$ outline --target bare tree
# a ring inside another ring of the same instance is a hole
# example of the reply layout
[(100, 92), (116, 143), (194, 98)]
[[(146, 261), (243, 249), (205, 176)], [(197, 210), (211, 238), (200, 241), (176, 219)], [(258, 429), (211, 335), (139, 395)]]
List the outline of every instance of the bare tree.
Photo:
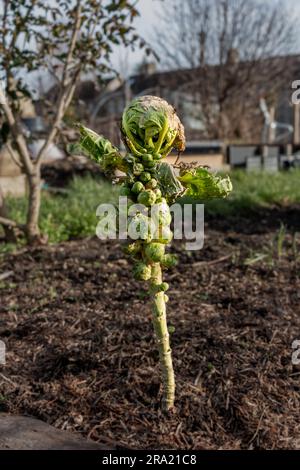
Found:
[(287, 11), (281, 1), (263, 2), (257, 0), (185, 0), (167, 0), (161, 4), (161, 23), (153, 38), (157, 52), (164, 66), (170, 69), (195, 69), (191, 75), (184, 70), (184, 80), (181, 89), (184, 93), (190, 92), (201, 104), (203, 117), (208, 137), (228, 137), (233, 133), (235, 124), (240, 128), (242, 123), (241, 118), (250, 100), (261, 92), (261, 86), (264, 79), (272, 93), (284, 79), (285, 63), (283, 59), (278, 60), (279, 56), (284, 56), (294, 51), (296, 34), (296, 22), (291, 12)]
[[(73, 98), (75, 89), (82, 73), (97, 70), (99, 75), (109, 71), (109, 60), (113, 45), (118, 44), (130, 45), (139, 39), (131, 24), (138, 12), (130, 1), (110, 0), (106, 2), (91, 0), (54, 0), (47, 2), (40, 0), (3, 0), (0, 4), (0, 78), (6, 85), (0, 87), (0, 111), (4, 120), (4, 124), (9, 130), (6, 140), (6, 145), (13, 159), (20, 164), (28, 179), (29, 193), (29, 200), (27, 218), (25, 229), (28, 241), (32, 243), (40, 240), (40, 232), (38, 223), (41, 197), (41, 164), (49, 148), (59, 134), (65, 114)], [(49, 72), (57, 83), (58, 94), (53, 108), (51, 126), (35, 161), (30, 152), (29, 141), (21, 121), (20, 111), (22, 100), (32, 95), (28, 82), (29, 75), (40, 70)], [(0, 223), (12, 229), (17, 223), (1, 216)]]

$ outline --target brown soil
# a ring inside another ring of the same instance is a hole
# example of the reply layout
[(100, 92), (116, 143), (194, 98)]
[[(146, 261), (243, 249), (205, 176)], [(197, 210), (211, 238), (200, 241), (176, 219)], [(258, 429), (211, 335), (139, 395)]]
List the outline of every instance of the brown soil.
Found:
[(54, 188), (64, 188), (75, 176), (80, 177), (90, 176), (99, 177), (103, 176), (103, 172), (102, 172), (97, 164), (90, 160), (84, 157), (68, 156), (68, 158), (61, 160), (59, 160), (43, 165), (41, 171), (42, 178), (48, 186), (48, 189), (52, 187)]
[[(152, 329), (149, 303), (143, 286), (132, 280), (130, 266), (123, 256), (119, 244), (95, 239), (71, 242), (55, 246), (25, 250), (17, 255), (6, 255), (0, 266), (0, 273), (13, 269), (13, 274), (0, 283), (0, 337), (7, 345), (7, 364), (0, 369), (0, 411), (35, 416), (61, 429), (76, 431), (102, 443), (117, 442), (120, 446), (143, 449), (179, 448), (187, 449), (300, 448), (300, 366), (292, 366), (292, 341), (300, 338), (300, 287), (296, 248), (290, 233), (286, 238), (281, 260), (271, 247), (275, 232), (251, 230), (222, 230), (221, 224), (212, 222), (206, 232), (205, 250), (188, 253), (177, 243), (172, 249), (180, 254), (179, 268), (165, 274), (170, 284), (168, 311), (169, 323), (175, 326), (172, 342), (177, 385), (176, 411), (168, 416), (160, 412), (161, 393), (157, 354)], [(265, 259), (249, 266), (245, 265), (245, 258), (254, 259), (254, 253), (263, 251), (268, 255)]]

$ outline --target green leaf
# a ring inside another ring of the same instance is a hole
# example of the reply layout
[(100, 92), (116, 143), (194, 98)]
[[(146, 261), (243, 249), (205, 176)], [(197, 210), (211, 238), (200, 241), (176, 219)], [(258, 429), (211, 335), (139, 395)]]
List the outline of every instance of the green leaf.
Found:
[(92, 159), (98, 163), (101, 168), (104, 172), (110, 173), (117, 169), (121, 171), (126, 171), (126, 164), (122, 156), (117, 148), (112, 145), (110, 141), (99, 135), (92, 130), (80, 124), (78, 125), (81, 136), (79, 144), (83, 151)]
[(224, 177), (213, 174), (207, 168), (195, 168), (197, 169), (183, 170), (178, 178), (182, 184), (186, 189), (185, 196), (189, 196), (196, 199), (205, 200), (215, 198), (226, 198), (232, 190), (232, 184), (229, 176)]
[(157, 170), (155, 176), (158, 182), (159, 189), (161, 190), (162, 195), (166, 198), (169, 203), (176, 199), (184, 193), (185, 189), (181, 183), (176, 175), (174, 170), (172, 166), (166, 162), (162, 162), (157, 165)]

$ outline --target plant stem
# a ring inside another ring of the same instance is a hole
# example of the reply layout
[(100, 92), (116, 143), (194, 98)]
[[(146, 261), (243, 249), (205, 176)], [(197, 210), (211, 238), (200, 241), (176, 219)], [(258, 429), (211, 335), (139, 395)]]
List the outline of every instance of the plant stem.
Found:
[[(154, 293), (152, 314), (152, 318), (158, 346), (163, 383), (164, 390), (163, 403), (162, 402), (163, 409), (167, 411), (173, 408), (175, 396), (175, 381), (172, 360), (168, 329), (167, 327), (166, 308), (164, 292), (158, 292)], [(154, 292), (156, 287), (162, 283), (162, 271), (159, 263), (155, 263), (152, 268), (151, 286)]]

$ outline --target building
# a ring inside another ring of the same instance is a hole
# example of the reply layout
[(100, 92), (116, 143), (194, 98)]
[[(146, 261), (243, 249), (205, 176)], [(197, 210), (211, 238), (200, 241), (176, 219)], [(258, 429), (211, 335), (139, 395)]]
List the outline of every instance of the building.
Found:
[[(293, 126), (298, 109), (291, 104), (292, 82), (300, 77), (300, 55), (295, 55), (270, 58), (255, 62), (239, 62), (237, 54), (231, 56), (230, 61), (221, 67), (216, 65), (208, 65), (201, 67), (163, 72), (156, 71), (154, 64), (144, 64), (139, 73), (124, 81), (114, 79), (99, 90), (89, 84), (90, 93), (87, 97), (86, 90), (87, 84), (81, 83), (77, 95), (91, 126), (109, 137), (117, 143), (119, 137), (116, 131), (121, 114), (126, 104), (135, 96), (146, 94), (161, 96), (174, 105), (182, 120), (186, 130), (187, 140), (223, 140), (227, 142), (262, 142), (265, 123), (265, 117), (261, 109), (261, 99), (265, 101), (271, 118), (279, 123)], [(292, 133), (283, 137), (287, 142), (292, 142), (300, 132), (297, 128), (296, 136)], [(276, 141), (279, 136), (269, 134), (267, 138)]]

